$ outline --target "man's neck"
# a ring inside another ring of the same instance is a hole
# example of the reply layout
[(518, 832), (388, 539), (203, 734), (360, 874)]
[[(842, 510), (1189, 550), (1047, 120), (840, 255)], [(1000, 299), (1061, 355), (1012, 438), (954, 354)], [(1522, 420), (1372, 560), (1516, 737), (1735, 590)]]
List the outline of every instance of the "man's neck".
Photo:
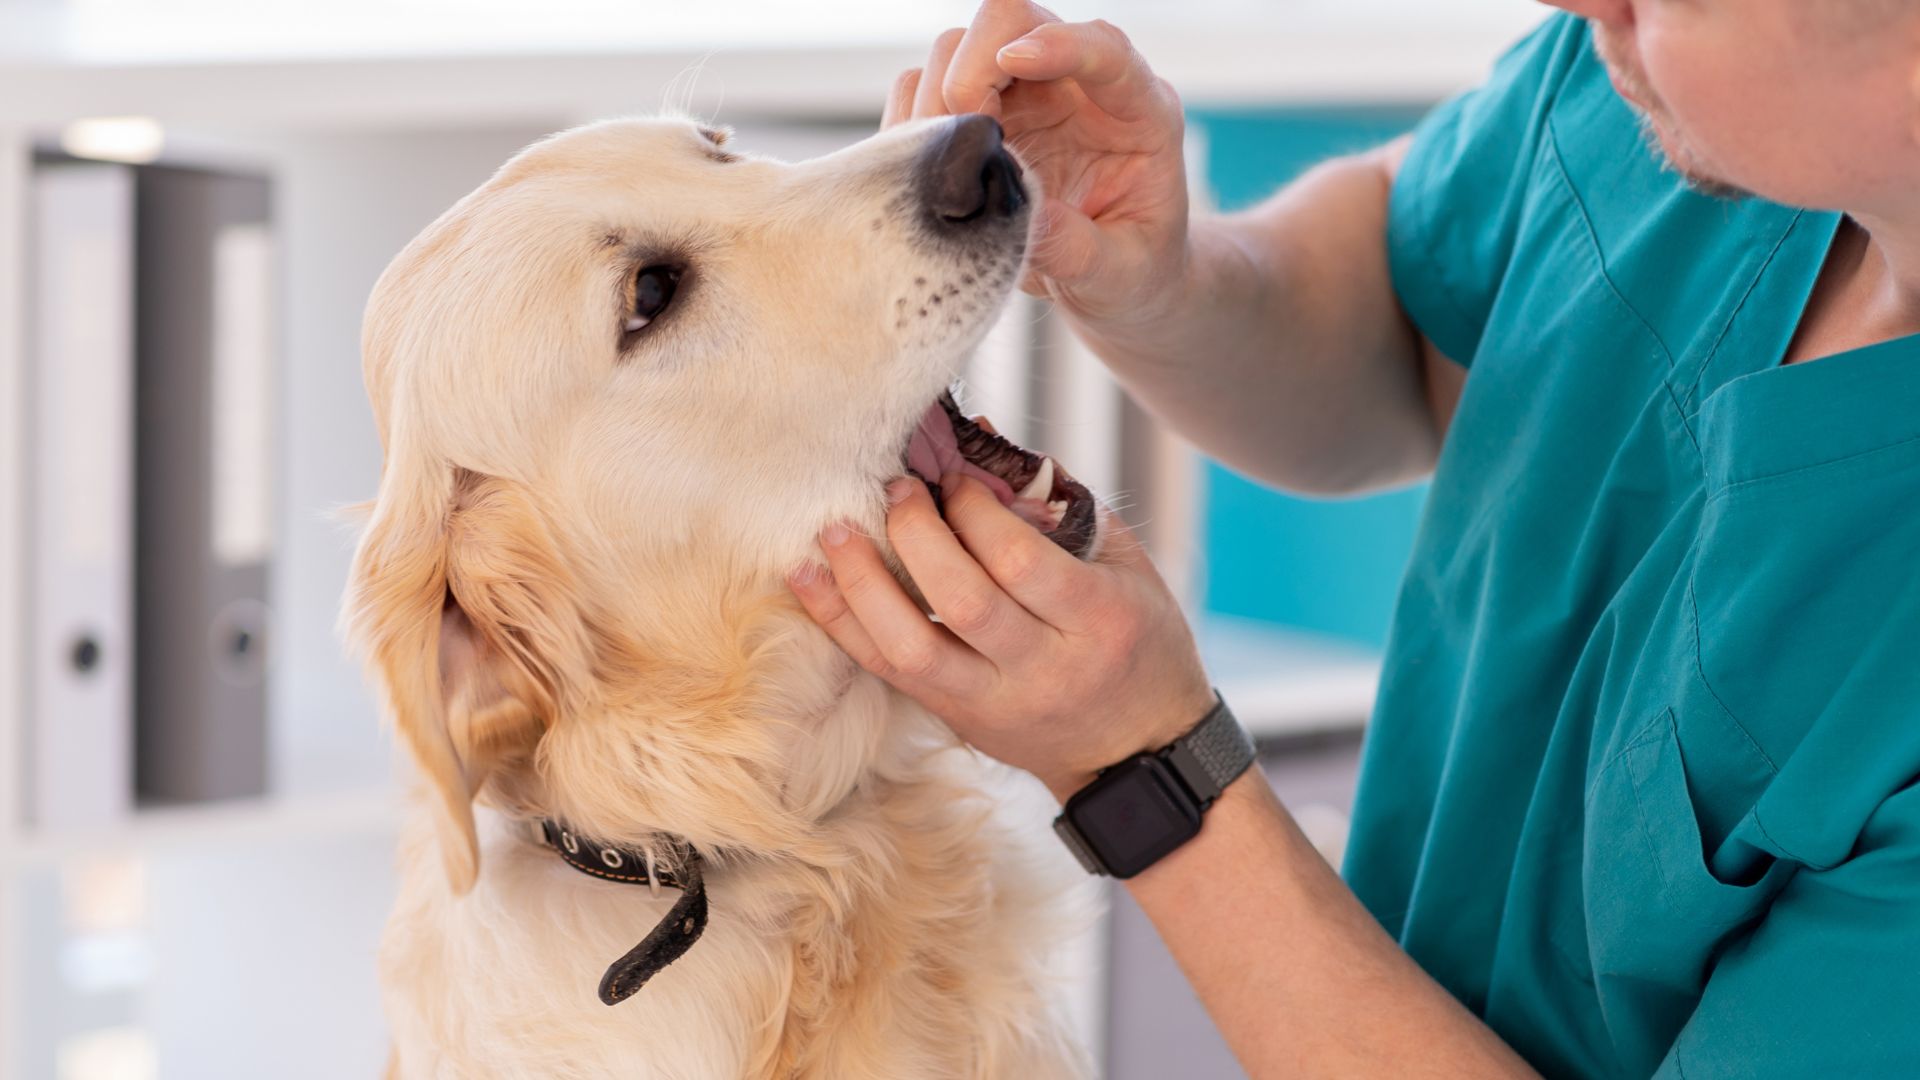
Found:
[(1828, 356), (1920, 332), (1920, 229), (1904, 228), (1888, 220), (1849, 216), (1843, 218), (1785, 359), (1788, 364)]

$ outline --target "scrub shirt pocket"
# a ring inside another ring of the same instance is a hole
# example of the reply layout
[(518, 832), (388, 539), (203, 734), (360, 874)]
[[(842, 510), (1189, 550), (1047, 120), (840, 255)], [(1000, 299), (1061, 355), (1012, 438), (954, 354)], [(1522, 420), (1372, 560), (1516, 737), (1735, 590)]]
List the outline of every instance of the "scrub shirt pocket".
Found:
[[(1784, 772), (1807, 740), (1835, 724), (1850, 727), (1870, 716), (1911, 715), (1912, 704), (1875, 690), (1874, 673), (1898, 665), (1903, 598), (1915, 579), (1915, 555), (1920, 552), (1920, 517), (1910, 511), (1920, 497), (1920, 338), (1904, 338), (1847, 354), (1735, 378), (1708, 398), (1699, 419), (1707, 488), (1694, 581), (1700, 675), (1719, 703)], [(1849, 837), (1799, 835), (1782, 811), (1807, 820), (1830, 815), (1813, 797), (1797, 806), (1763, 805), (1759, 813), (1775, 839), (1809, 864), (1835, 862), (1848, 854)], [(1887, 735), (1867, 725), (1852, 734), (1867, 742)]]
[(1780, 864), (1772, 864), (1753, 881), (1725, 880), (1711, 869), (1674, 711), (1667, 707), (1640, 727), (1602, 768), (1590, 789), (1583, 871), (1588, 943), (1594, 980), (1610, 1035), (1623, 1061), (1659, 1060), (1704, 986), (1721, 948), (1758, 918), (1778, 887)]

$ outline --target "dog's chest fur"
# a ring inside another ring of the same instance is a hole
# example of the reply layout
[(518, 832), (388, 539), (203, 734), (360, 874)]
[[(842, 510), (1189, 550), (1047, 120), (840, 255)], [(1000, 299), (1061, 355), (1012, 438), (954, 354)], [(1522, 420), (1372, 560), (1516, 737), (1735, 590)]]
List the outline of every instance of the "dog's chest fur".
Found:
[(929, 783), (881, 786), (853, 800), (836, 825), (849, 839), (847, 866), (831, 869), (773, 865), (730, 866), (710, 871), (712, 923), (696, 946), (628, 1001), (609, 1008), (594, 993), (603, 969), (653, 928), (678, 894), (594, 880), (572, 870), (495, 815), (486, 827), (481, 877), (470, 895), (455, 897), (433, 867), (431, 830), (421, 813), (403, 843), (401, 894), (382, 946), (382, 971), (401, 1077), (835, 1078), (1078, 1077), (1088, 1072), (1044, 984), (1043, 957), (1074, 929), (1063, 908), (1056, 854), (982, 816), (983, 802), (963, 787)]

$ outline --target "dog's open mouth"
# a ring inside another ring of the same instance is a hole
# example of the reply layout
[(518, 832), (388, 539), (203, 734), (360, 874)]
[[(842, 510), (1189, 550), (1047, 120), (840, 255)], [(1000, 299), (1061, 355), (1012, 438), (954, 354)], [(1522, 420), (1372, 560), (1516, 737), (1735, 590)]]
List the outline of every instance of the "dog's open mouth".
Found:
[(943, 506), (939, 480), (950, 473), (960, 473), (982, 482), (997, 495), (999, 501), (1074, 556), (1084, 558), (1093, 542), (1097, 523), (1095, 497), (1051, 458), (1029, 451), (978, 425), (962, 413), (949, 390), (925, 411), (903, 453), (905, 468), (928, 484), (937, 504)]

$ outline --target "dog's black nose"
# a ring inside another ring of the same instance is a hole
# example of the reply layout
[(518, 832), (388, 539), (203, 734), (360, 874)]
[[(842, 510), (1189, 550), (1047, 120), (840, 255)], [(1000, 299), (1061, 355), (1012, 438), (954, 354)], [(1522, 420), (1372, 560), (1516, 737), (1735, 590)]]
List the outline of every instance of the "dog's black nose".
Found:
[(922, 153), (919, 164), (926, 204), (935, 216), (952, 223), (1009, 218), (1025, 206), (1027, 199), (1018, 165), (1003, 146), (1001, 125), (992, 118), (978, 113), (959, 116), (934, 137)]

